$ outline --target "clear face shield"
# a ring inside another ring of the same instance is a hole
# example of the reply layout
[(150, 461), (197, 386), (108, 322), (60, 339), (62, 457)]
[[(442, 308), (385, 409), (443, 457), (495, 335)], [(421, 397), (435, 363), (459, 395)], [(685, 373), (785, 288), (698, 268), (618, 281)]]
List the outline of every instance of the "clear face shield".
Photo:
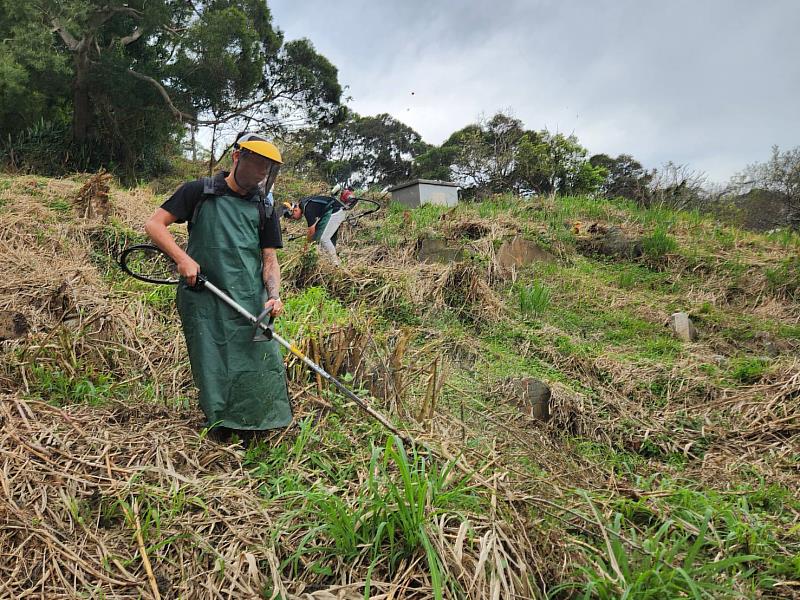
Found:
[(248, 193), (253, 194), (259, 191), (263, 194), (268, 193), (273, 185), (281, 167), (280, 163), (250, 151), (244, 149), (239, 151), (238, 159), (233, 174), (234, 179), (237, 185)]

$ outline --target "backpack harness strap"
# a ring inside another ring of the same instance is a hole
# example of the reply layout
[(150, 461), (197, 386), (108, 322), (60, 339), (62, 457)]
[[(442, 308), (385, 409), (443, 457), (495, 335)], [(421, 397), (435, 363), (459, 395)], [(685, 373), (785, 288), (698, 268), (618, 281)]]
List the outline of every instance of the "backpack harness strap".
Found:
[[(203, 183), (203, 194), (194, 209), (190, 224), (194, 225), (197, 219), (201, 205), (205, 200), (214, 198), (225, 194), (228, 189), (224, 177), (217, 176), (215, 177), (205, 177), (202, 179)], [(267, 196), (257, 192), (248, 201), (257, 203), (259, 214), (259, 230), (263, 231), (266, 227), (268, 220), (272, 216), (274, 208), (273, 203), (270, 202)]]
[(355, 205), (355, 201), (351, 204), (346, 204), (335, 197), (329, 196), (318, 195), (316, 196), (309, 196), (300, 200), (300, 206), (302, 211), (305, 212), (306, 206), (310, 203), (320, 204), (324, 206), (323, 214), (332, 208), (337, 206), (346, 211), (351, 209)]

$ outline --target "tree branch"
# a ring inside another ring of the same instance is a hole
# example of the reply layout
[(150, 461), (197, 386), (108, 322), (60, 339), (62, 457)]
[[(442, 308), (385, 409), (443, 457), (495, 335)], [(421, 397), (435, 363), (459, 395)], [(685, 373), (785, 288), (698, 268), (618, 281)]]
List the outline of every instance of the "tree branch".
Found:
[(92, 29), (96, 29), (103, 25), (115, 15), (120, 13), (129, 15), (138, 18), (141, 16), (141, 12), (132, 8), (124, 6), (122, 7), (112, 7), (106, 6), (93, 14), (92, 15), (89, 22)]
[(126, 46), (134, 42), (140, 38), (144, 32), (142, 28), (137, 27), (131, 34), (120, 39), (120, 41), (123, 46)]
[(185, 120), (193, 124), (197, 124), (197, 119), (193, 116), (179, 110), (173, 103), (166, 89), (156, 80), (148, 76), (129, 69), (128, 73), (135, 77), (151, 84), (159, 93), (164, 99), (171, 111), (179, 120), (183, 121)]
[(79, 46), (79, 42), (70, 33), (57, 17), (52, 20), (53, 31), (57, 32), (63, 41), (71, 51), (76, 52)]

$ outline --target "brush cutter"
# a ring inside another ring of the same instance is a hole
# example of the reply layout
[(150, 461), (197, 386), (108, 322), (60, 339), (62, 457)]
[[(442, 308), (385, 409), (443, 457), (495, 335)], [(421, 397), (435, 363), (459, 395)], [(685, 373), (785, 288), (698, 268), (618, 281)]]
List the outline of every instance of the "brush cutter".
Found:
[[(364, 198), (354, 198), (349, 206), (343, 209), (349, 212), (345, 222), (352, 226), (356, 226), (359, 219), (377, 212), (380, 208), (380, 204), (375, 200)], [(362, 206), (362, 210), (356, 213), (352, 212), (355, 206), (360, 203), (367, 203), (367, 207)]]
[[(254, 341), (274, 340), (299, 359), (314, 372), (335, 386), (341, 393), (354, 402), (363, 410), (406, 443), (413, 444), (413, 440), (401, 432), (383, 415), (347, 388), (336, 378), (310, 359), (296, 346), (290, 343), (274, 331), (274, 317), (270, 316), (268, 310), (264, 310), (259, 316), (255, 316), (214, 285), (203, 274), (198, 274), (193, 289), (199, 292), (204, 290), (210, 292), (255, 326)], [(176, 263), (158, 247), (151, 245), (137, 245), (124, 249), (119, 258), (119, 265), (125, 273), (144, 282), (159, 284), (178, 284), (180, 280)]]

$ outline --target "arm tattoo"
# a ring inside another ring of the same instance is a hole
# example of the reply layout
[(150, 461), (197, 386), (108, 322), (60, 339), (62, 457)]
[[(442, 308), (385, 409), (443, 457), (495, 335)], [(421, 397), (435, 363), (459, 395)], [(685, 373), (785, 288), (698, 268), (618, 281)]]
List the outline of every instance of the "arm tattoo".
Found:
[(267, 248), (262, 251), (262, 278), (269, 297), (280, 297), (280, 288), (281, 282), (280, 269), (275, 250)]

